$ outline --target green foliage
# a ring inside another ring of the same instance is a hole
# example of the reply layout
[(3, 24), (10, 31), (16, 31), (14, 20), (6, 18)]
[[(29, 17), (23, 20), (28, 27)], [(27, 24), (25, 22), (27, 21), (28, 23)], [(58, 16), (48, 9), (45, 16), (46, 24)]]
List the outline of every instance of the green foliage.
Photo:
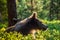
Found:
[[(38, 18), (46, 19), (50, 19), (47, 17), (50, 15), (48, 15), (50, 10), (49, 9), (50, 4), (50, 0), (33, 0), (35, 1), (35, 5), (34, 6), (35, 10), (38, 14)], [(23, 19), (27, 17), (31, 14), (31, 0), (22, 0), (24, 1), (20, 0), (16, 3), (19, 3), (17, 4), (17, 8), (18, 18), (19, 18)]]
[[(35, 5), (34, 5), (35, 11), (38, 13), (38, 18), (41, 18), (42, 19), (50, 20), (50, 16), (52, 17), (53, 20), (56, 20), (58, 18), (59, 19), (60, 18), (60, 13), (59, 10), (60, 10), (60, 5), (59, 4), (60, 3), (60, 0), (53, 0), (53, 4), (51, 5), (51, 2), (52, 0), (34, 0), (35, 1)], [(16, 2), (16, 6), (17, 6), (17, 16), (19, 19), (23, 19), (26, 18), (31, 15), (32, 13), (31, 13), (31, 0), (16, 0), (17, 2)], [(7, 0), (0, 0), (0, 13), (1, 13), (1, 17), (0, 17), (1, 19), (0, 20), (3, 20), (3, 22), (7, 21), (8, 18), (7, 19), (8, 15), (7, 12), (8, 10), (7, 10)], [(53, 8), (51, 8), (52, 9), (52, 12), (51, 15), (49, 15), (50, 14), (50, 7), (53, 6)], [(58, 12), (58, 13), (57, 13)], [(52, 15), (52, 16), (51, 15)]]
[[(47, 19), (47, 20), (55, 20), (60, 18), (60, 13), (59, 10), (60, 10), (60, 6), (59, 3), (60, 3), (60, 1), (59, 0), (34, 0), (34, 3), (35, 5), (34, 5), (34, 9), (38, 13), (38, 18)], [(31, 9), (32, 7), (31, 7), (31, 0), (23, 0), (23, 1), (21, 0), (19, 0), (17, 6), (18, 19), (19, 17), (23, 19), (27, 17), (31, 14)], [(50, 17), (50, 16), (52, 16)], [(52, 2), (53, 2), (53, 3)], [(51, 14), (51, 15), (50, 15)]]
[(7, 1), (5, 0), (0, 0), (0, 19), (1, 17), (0, 21), (0, 23), (2, 19), (3, 22), (7, 21), (7, 14), (8, 16), (7, 11)]
[(0, 0), (0, 12), (4, 11), (5, 9), (6, 11), (6, 0), (2, 1), (4, 0)]
[[(37, 31), (36, 35), (34, 36), (36, 36), (36, 40), (59, 40), (60, 38), (60, 21), (51, 21), (43, 20), (44, 23), (48, 25), (48, 29), (45, 31), (40, 31), (42, 30), (38, 31)], [(0, 40), (33, 40), (33, 38), (31, 34), (28, 34), (28, 36), (24, 36), (19, 33), (15, 32), (9, 32), (11, 33), (4, 32), (5, 30), (5, 28), (1, 28), (0, 31)]]
[(19, 2), (17, 2), (17, 15), (19, 19), (23, 19), (29, 16), (31, 12), (30, 13), (29, 6), (27, 6), (26, 1), (27, 0), (19, 0)]
[(6, 28), (8, 25), (7, 21), (6, 23), (0, 23), (0, 30), (2, 28)]

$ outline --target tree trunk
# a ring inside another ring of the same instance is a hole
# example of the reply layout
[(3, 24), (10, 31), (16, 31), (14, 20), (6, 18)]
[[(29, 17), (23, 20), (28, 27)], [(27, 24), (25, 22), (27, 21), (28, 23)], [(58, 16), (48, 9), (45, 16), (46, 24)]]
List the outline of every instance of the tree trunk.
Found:
[(51, 0), (50, 5), (50, 12), (49, 16), (50, 20), (53, 20), (52, 15), (53, 17), (53, 0)]
[(34, 4), (35, 6), (34, 1), (35, 0), (31, 0), (31, 13), (33, 13), (34, 9)]
[(56, 12), (57, 16), (57, 20), (60, 20), (60, 1), (58, 0), (57, 1), (57, 5), (58, 3)]
[(0, 22), (2, 22), (2, 14), (0, 12)]
[(14, 25), (17, 21), (12, 20), (15, 18), (17, 19), (17, 15), (16, 8), (16, 0), (7, 0), (7, 4), (8, 12), (8, 26), (10, 26)]

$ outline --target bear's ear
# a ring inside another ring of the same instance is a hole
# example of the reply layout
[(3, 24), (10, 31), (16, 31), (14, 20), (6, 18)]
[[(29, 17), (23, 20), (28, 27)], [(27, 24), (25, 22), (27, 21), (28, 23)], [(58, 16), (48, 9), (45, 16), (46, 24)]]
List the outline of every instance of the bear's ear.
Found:
[(36, 12), (32, 12), (34, 13), (28, 18), (37, 18), (37, 13)]

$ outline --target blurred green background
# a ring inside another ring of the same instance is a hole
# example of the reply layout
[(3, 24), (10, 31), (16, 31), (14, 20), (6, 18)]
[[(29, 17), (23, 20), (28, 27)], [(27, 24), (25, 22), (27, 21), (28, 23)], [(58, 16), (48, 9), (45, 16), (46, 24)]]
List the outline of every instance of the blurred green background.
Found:
[[(21, 19), (22, 20), (28, 17), (32, 14), (32, 11), (36, 11), (38, 16), (38, 19), (42, 21), (43, 23), (47, 24), (49, 29), (48, 30), (43, 32), (44, 31), (41, 31), (37, 32), (36, 36), (36, 40), (60, 40), (60, 0), (16, 0), (16, 5), (17, 11), (16, 9), (17, 13), (17, 19)], [(16, 33), (5, 33), (3, 32), (6, 28), (8, 25), (8, 12), (7, 3), (8, 5), (7, 0), (0, 0), (0, 40), (32, 40), (33, 39), (29, 33), (29, 35), (24, 37), (20, 34), (15, 32)], [(32, 9), (32, 5), (33, 6), (33, 10), (30, 9)], [(33, 5), (32, 4), (31, 2), (33, 1)]]

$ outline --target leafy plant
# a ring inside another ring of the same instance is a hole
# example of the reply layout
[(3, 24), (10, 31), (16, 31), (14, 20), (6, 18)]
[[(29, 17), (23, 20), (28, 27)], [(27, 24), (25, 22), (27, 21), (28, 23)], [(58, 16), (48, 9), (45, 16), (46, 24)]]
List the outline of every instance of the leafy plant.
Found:
[[(38, 31), (37, 31), (36, 35), (34, 36), (36, 36), (36, 40), (59, 40), (60, 38), (60, 32), (59, 34), (60, 30), (59, 27), (60, 29), (60, 21), (43, 21), (48, 25), (48, 29), (45, 31), (40, 31), (42, 30)], [(33, 40), (33, 38), (31, 34), (29, 34), (26, 36), (21, 35), (20, 33), (14, 32), (9, 32), (11, 33), (4, 32), (6, 28), (1, 28), (0, 31), (0, 40)]]

